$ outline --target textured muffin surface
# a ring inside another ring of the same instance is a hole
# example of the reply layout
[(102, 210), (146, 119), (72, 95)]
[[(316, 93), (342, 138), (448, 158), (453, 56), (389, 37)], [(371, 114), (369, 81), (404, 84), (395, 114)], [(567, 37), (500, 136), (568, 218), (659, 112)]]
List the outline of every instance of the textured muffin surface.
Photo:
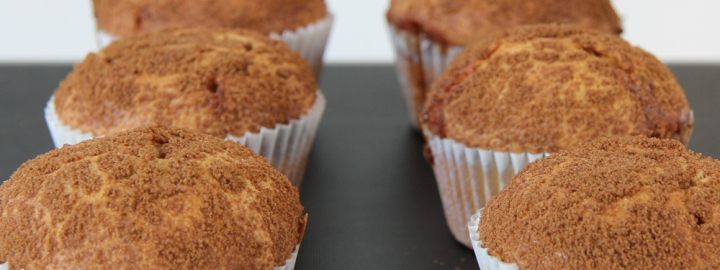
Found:
[(120, 267), (131, 269), (271, 269), (284, 264), (302, 237), (305, 225), (305, 216), (297, 191), (285, 177), (245, 147), (210, 136), (163, 128), (148, 128), (118, 134), (51, 151), (23, 164), (0, 188), (0, 260), (9, 261), (13, 269), (116, 269)]
[(65, 124), (81, 131), (98, 135), (150, 125), (170, 126), (195, 130), (221, 137), (228, 135), (242, 136), (247, 132), (257, 132), (262, 127), (272, 128), (276, 125), (301, 117), (315, 102), (317, 89), (310, 67), (296, 54), (280, 43), (253, 32), (244, 31), (187, 29), (165, 31), (125, 38), (113, 43), (98, 53), (89, 54), (83, 62), (77, 65), (60, 86), (55, 95), (55, 106), (59, 119)]
[(687, 142), (692, 129), (692, 115), (683, 90), (667, 67), (645, 51), (630, 45), (616, 36), (560, 25), (527, 26), (484, 40), (464, 50), (433, 85), (426, 104), (423, 122), (424, 127), (436, 135), (453, 139), (469, 146), (512, 152), (554, 152), (605, 135), (641, 135), (664, 138), (672, 138)]
[(505, 190), (492, 199), (483, 211), (479, 231), (484, 247), (488, 248), (491, 255), (519, 265), (521, 269), (720, 269), (720, 204), (720, 162), (686, 150), (682, 144), (674, 140), (642, 137), (638, 136), (598, 140), (576, 148), (558, 153), (532, 164), (512, 180)]
[(191, 0), (93, 0), (94, 12), (99, 29), (121, 37), (135, 33), (149, 32), (172, 28), (205, 27), (244, 28), (266, 33), (273, 32), (277, 33), (287, 30), (294, 30), (319, 21), (327, 16), (327, 12), (324, 0)]
[(396, 27), (407, 31), (424, 33), (430, 38), (436, 41), (451, 45), (465, 45), (478, 38), (484, 37), (496, 31), (518, 26), (534, 24), (553, 23), (574, 24), (604, 32), (616, 34), (622, 31), (620, 21), (609, 0), (434, 0), (392, 0), (387, 15), (388, 21)]

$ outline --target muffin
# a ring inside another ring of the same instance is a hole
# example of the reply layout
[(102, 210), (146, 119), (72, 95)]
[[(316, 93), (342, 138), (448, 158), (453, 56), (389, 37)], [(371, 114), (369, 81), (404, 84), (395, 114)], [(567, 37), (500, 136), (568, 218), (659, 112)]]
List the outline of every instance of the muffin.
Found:
[(118, 37), (125, 37), (133, 34), (150, 32), (173, 28), (203, 27), (208, 28), (236, 28), (249, 29), (264, 33), (276, 39), (284, 41), (290, 48), (299, 53), (307, 60), (318, 75), (322, 67), (323, 55), (332, 25), (333, 19), (323, 0), (306, 0), (302, 1), (288, 0), (197, 0), (193, 1), (177, 0), (137, 0), (127, 1), (105, 0), (93, 0), (94, 13), (96, 18), (99, 46), (103, 47)]
[(46, 107), (46, 119), (56, 146), (75, 143), (90, 138), (124, 130), (146, 126), (161, 125), (195, 130), (244, 144), (265, 157), (298, 186), (325, 105), (324, 98), (318, 91), (310, 68), (302, 59), (283, 44), (251, 31), (227, 30), (182, 29), (162, 31), (129, 37), (115, 42), (98, 53), (92, 53), (69, 74), (56, 91)]
[(387, 20), (390, 26), (391, 35), (397, 56), (396, 64), (397, 72), (409, 111), (413, 126), (417, 126), (426, 96), (432, 82), (439, 76), (446, 66), (464, 47), (479, 39), (484, 38), (495, 32), (519, 26), (537, 24), (554, 23), (573, 24), (612, 34), (619, 34), (622, 30), (620, 21), (609, 0), (448, 0), (392, 0), (387, 15)]
[(618, 137), (603, 139), (562, 151), (543, 160), (534, 163), (513, 179), (507, 188), (490, 201), (479, 216), (474, 217), (476, 227), (472, 230), (475, 250), (482, 270), (503, 269), (720, 269), (720, 192), (720, 161), (699, 155), (685, 149), (681, 143), (675, 140), (640, 137)]
[(669, 70), (653, 56), (613, 35), (573, 27), (556, 25), (522, 27), (478, 42), (458, 56), (432, 87), (424, 113), (423, 126), (430, 149), (430, 154), (449, 224), (456, 238), (468, 246), (467, 219), (493, 195), (500, 191), (511, 178), (528, 163), (552, 153), (602, 136), (621, 135), (640, 135), (662, 138), (673, 138), (687, 144), (693, 125), (693, 117), (683, 90)]
[(51, 151), (23, 164), (0, 188), (0, 260), (8, 262), (13, 269), (292, 269), (299, 244), (302, 240), (307, 218), (299, 199), (299, 192), (282, 174), (271, 167), (266, 161), (243, 146), (203, 134), (168, 128), (143, 128), (116, 134)]

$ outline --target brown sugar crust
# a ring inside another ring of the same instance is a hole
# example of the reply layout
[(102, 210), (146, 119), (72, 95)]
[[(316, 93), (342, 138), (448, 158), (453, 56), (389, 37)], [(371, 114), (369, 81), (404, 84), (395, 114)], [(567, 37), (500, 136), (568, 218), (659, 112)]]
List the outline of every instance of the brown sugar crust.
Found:
[(480, 0), (392, 0), (387, 15), (388, 21), (395, 26), (406, 31), (423, 33), (433, 40), (449, 45), (463, 46), (479, 38), (483, 38), (496, 31), (524, 25), (551, 23), (573, 24), (609, 33), (617, 34), (622, 32), (620, 21), (609, 0), (504, 0), (498, 1)]
[(280, 43), (253, 32), (243, 31), (186, 29), (182, 30), (171, 30), (125, 38), (112, 44), (96, 54), (92, 53), (69, 74), (55, 94), (55, 105), (57, 113), (63, 123), (81, 131), (98, 135), (150, 125), (163, 125), (196, 130), (222, 137), (227, 135), (242, 136), (247, 132), (258, 132), (261, 127), (272, 128), (279, 124), (299, 118), (311, 108), (315, 101), (317, 89), (310, 67), (296, 54)]
[(131, 269), (267, 269), (284, 264), (302, 237), (306, 221), (298, 192), (286, 178), (263, 159), (241, 145), (205, 135), (166, 128), (146, 128), (101, 138), (51, 151), (23, 164), (0, 188), (0, 260), (9, 261), (13, 269), (116, 269), (120, 267)]
[(468, 146), (512, 152), (554, 152), (605, 135), (641, 135), (664, 138), (672, 138), (688, 142), (692, 128), (692, 116), (684, 92), (669, 69), (653, 56), (612, 35), (559, 25), (545, 25), (524, 27), (481, 41), (464, 51), (441, 76), (432, 87), (426, 104), (423, 122), (425, 128), (437, 135), (454, 139)]
[(209, 27), (237, 28), (250, 29), (265, 33), (277, 33), (287, 30), (294, 30), (319, 21), (328, 16), (324, 0), (217, 0), (195, 0), (191, 1), (181, 0), (93, 0), (94, 10), (98, 28), (117, 36), (126, 36), (134, 33), (151, 32), (170, 28)]
[(532, 164), (512, 180), (505, 190), (492, 199), (483, 211), (479, 231), (481, 240), (491, 255), (509, 263), (516, 263), (520, 269), (720, 269), (720, 171), (720, 162), (686, 150), (682, 144), (674, 140), (650, 138), (638, 136), (599, 140), (570, 150), (558, 153)]

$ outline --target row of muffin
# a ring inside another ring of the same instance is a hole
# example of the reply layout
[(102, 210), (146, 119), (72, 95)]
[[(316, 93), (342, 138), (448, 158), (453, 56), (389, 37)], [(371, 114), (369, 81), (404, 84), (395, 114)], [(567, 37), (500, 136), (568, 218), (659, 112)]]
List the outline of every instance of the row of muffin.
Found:
[(45, 118), (56, 147), (76, 143), (94, 137), (145, 126), (167, 126), (198, 131), (244, 144), (267, 159), (299, 186), (304, 171), (305, 163), (325, 108), (325, 100), (317, 85), (310, 67), (299, 55), (280, 42), (272, 40), (261, 33), (245, 30), (191, 28), (166, 30), (130, 36), (118, 40), (96, 53), (91, 53), (73, 69), (50, 99), (45, 109)]
[[(474, 244), (482, 267), (563, 268), (602, 268), (668, 266), (691, 268), (714, 267), (712, 259), (715, 227), (712, 191), (717, 191), (716, 162), (687, 154), (678, 143), (645, 139), (609, 139), (581, 147), (581, 142), (605, 135), (641, 135), (682, 139), (686, 143), (692, 128), (692, 114), (682, 91), (668, 70), (654, 58), (615, 37), (573, 27), (548, 25), (515, 29), (474, 42), (437, 81), (428, 95), (423, 125), (451, 231), (462, 242)], [(23, 165), (0, 190), (5, 233), (0, 256), (21, 268), (84, 266), (111, 267), (124, 263), (132, 268), (189, 267), (271, 268), (292, 269), (306, 220), (295, 191), (280, 174), (239, 145), (180, 130), (153, 128), (126, 132), (54, 151)], [(125, 38), (86, 59), (68, 76), (46, 107), (46, 118), (55, 142), (60, 145), (150, 124), (175, 126), (203, 132), (251, 146), (289, 176), (299, 176), (322, 111), (324, 103), (301, 60), (278, 43), (246, 31), (184, 29)], [(552, 16), (563, 9), (552, 1), (508, 2), (500, 8), (478, 1), (440, 2), (436, 1), (394, 2), (390, 5), (404, 8), (414, 15), (492, 10), (530, 20), (513, 23), (585, 21), (591, 14)], [(153, 17), (172, 21), (204, 15), (207, 22), (224, 16), (206, 16), (223, 9), (202, 1), (188, 9), (136, 5), (131, 29), (153, 29)], [(534, 164), (489, 204), (483, 218), (471, 219), (471, 230), (466, 227), (469, 217), (528, 163), (552, 152), (553, 156)], [(669, 218), (672, 227), (692, 216), (696, 226), (671, 231), (656, 219), (638, 218), (624, 208)], [(688, 202), (686, 211), (664, 212), (653, 195), (665, 201), (670, 194)], [(641, 241), (650, 238), (683, 252), (702, 247), (705, 252), (693, 257), (668, 254), (664, 247)], [(621, 174), (663, 180), (640, 182), (607, 179), (618, 167)], [(571, 13), (605, 6), (606, 0), (571, 4)], [(441, 43), (430, 52), (445, 52), (448, 43), (414, 29), (419, 37)], [(677, 234), (699, 231), (697, 242), (673, 237)], [(593, 198), (594, 207), (574, 207), (578, 198)], [(601, 224), (592, 215), (609, 208), (614, 215), (598, 215), (611, 221)], [(641, 248), (638, 254), (618, 244), (630, 241)], [(630, 222), (652, 233), (638, 235)], [(688, 193), (673, 193), (675, 186), (683, 187)], [(676, 171), (673, 160), (687, 165)], [(586, 175), (580, 167), (597, 169)], [(471, 34), (474, 28), (456, 28)], [(43, 213), (40, 221), (30, 213)], [(251, 11), (269, 6), (256, 4)]]
[(0, 260), (2, 269), (73, 269), (77, 268), (180, 269), (293, 269), (308, 220), (298, 193), (310, 149), (325, 108), (325, 100), (316, 83), (333, 18), (322, 1), (116, 1), (94, 0), (100, 52), (89, 54), (63, 81), (47, 103), (45, 117), (56, 149), (23, 164), (0, 188)]
[(293, 270), (307, 220), (298, 192), (308, 155), (325, 108), (325, 99), (318, 89), (310, 65), (284, 44), (250, 30), (192, 28), (167, 30), (130, 36), (114, 41), (97, 53), (91, 53), (71, 71), (46, 104), (45, 117), (52, 139), (58, 148), (23, 164), (0, 188), (0, 259), (14, 269), (130, 268), (135, 269), (178, 268)]
[(130, 1), (92, 0), (97, 30), (96, 36), (99, 47), (104, 47), (116, 39), (142, 33), (147, 33), (170, 29), (185, 28), (226, 28), (251, 30), (266, 34), (274, 39), (283, 41), (289, 48), (298, 53), (308, 62), (318, 76), (323, 64), (323, 56), (335, 17), (329, 12), (324, 0), (293, 1), (289, 0), (238, 0), (200, 0), (196, 1), (176, 0), (153, 1), (149, 0)]
[(397, 56), (397, 71), (409, 109), (410, 119), (426, 138), (426, 155), (434, 170), (450, 232), (460, 242), (474, 249), (481, 269), (713, 269), (719, 267), (720, 204), (720, 162), (685, 150), (693, 129), (694, 117), (684, 92), (669, 69), (652, 55), (616, 36), (621, 32), (620, 22), (609, 1), (474, 1), (425, 1), (393, 0), (387, 15)]
[[(325, 107), (325, 101), (316, 84), (322, 69), (324, 52), (334, 20), (324, 0), (296, 1), (279, 0), (261, 1), (254, 0), (234, 1), (129, 1), (93, 0), (98, 46), (104, 48), (119, 39), (127, 39), (109, 49), (101, 51), (97, 56), (116, 59), (121, 63), (102, 64), (92, 60), (92, 54), (66, 79), (46, 107), (46, 119), (57, 148), (66, 143), (75, 143), (88, 138), (134, 127), (149, 125), (164, 125), (197, 130), (244, 144), (265, 157), (299, 187), (309, 151)], [(85, 95), (84, 91), (96, 91), (91, 97), (107, 95), (102, 103), (97, 100), (67, 101), (66, 95)], [(112, 71), (108, 74), (74, 74), (102, 68)], [(115, 80), (99, 79), (107, 83), (98, 87), (92, 80), (109, 75)], [(118, 65), (137, 70), (141, 75), (118, 71)], [(159, 96), (155, 91), (162, 88), (174, 88)], [(306, 64), (310, 65), (315, 81), (308, 77)], [(285, 47), (269, 41), (260, 35), (282, 42)], [(287, 49), (299, 54), (305, 63), (289, 53)], [(147, 50), (137, 52), (136, 46), (148, 46)], [(209, 29), (215, 29), (215, 34), (200, 34)], [(125, 80), (135, 81), (131, 85), (123, 84)], [(86, 122), (105, 121), (101, 125)], [(119, 92), (107, 87), (123, 88)], [(221, 29), (235, 31), (223, 33)]]
[(520, 27), (475, 43), (456, 58), (431, 88), (423, 113), (421, 123), (450, 225), (456, 238), (469, 246), (465, 225), (470, 215), (507, 184), (509, 180), (529, 163), (559, 151), (599, 137), (644, 135), (650, 137), (677, 139), (684, 143), (688, 143), (693, 127), (693, 115), (683, 90), (667, 67), (643, 50), (633, 47), (618, 37), (572, 26), (554, 25)]

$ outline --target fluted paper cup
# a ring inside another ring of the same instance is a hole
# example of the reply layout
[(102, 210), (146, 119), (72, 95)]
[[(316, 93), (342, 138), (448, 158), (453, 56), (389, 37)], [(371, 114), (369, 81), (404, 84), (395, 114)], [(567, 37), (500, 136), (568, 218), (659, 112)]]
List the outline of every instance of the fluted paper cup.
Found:
[(93, 138), (94, 136), (90, 133), (83, 132), (63, 123), (59, 118), (56, 112), (54, 104), (54, 95), (48, 102), (45, 108), (44, 114), (46, 123), (48, 127), (51, 138), (55, 147), (59, 148), (65, 145), (73, 145)]
[(286, 261), (285, 265), (277, 267), (274, 267), (274, 270), (292, 270), (296, 267), (295, 266), (300, 245), (297, 245), (295, 249), (288, 259)]
[(292, 120), (287, 124), (281, 124), (277, 125), (273, 128), (261, 128), (260, 132), (256, 133), (247, 133), (241, 137), (235, 137), (230, 135), (225, 139), (237, 142), (246, 146), (265, 158), (276, 168), (287, 176), (295, 186), (300, 187), (309, 154), (313, 144), (326, 104), (324, 96), (318, 92), (315, 104), (309, 111), (298, 119)]
[(480, 210), (471, 217), (468, 226), (469, 236), (471, 240), (472, 247), (476, 256), (477, 261), (481, 270), (517, 270), (519, 269), (517, 265), (512, 263), (506, 263), (501, 260), (500, 259), (490, 255), (489, 252), (483, 245), (478, 232), (480, 220), (482, 215), (482, 210)]
[(327, 44), (334, 20), (333, 14), (329, 14), (327, 17), (320, 21), (293, 31), (284, 31), (280, 33), (271, 33), (270, 37), (277, 40), (280, 40), (287, 44), (290, 49), (299, 53), (311, 66), (317, 79), (319, 77), (322, 71), (325, 48)]
[[(329, 14), (325, 18), (319, 21), (295, 30), (289, 30), (277, 33), (269, 33), (271, 38), (282, 41), (292, 50), (298, 53), (309, 63), (313, 70), (317, 79), (321, 75), (325, 50), (334, 21), (334, 16)], [(103, 48), (108, 45), (113, 41), (117, 39), (117, 37), (98, 28), (96, 31), (96, 40), (99, 48)]]
[(512, 178), (531, 162), (546, 157), (548, 153), (516, 153), (469, 147), (452, 139), (441, 138), (429, 132), (425, 132), (429, 147), (432, 153), (433, 167), (440, 194), (447, 223), (452, 234), (457, 240), (468, 247), (472, 247), (467, 228), (469, 218), (486, 204), (492, 196), (500, 192), (509, 182)]
[[(295, 186), (300, 187), (308, 158), (311, 149), (326, 105), (325, 97), (318, 91), (316, 101), (310, 110), (297, 119), (292, 120), (285, 124), (278, 124), (272, 128), (262, 128), (256, 133), (248, 132), (241, 137), (227, 135), (226, 140), (233, 141), (245, 145), (256, 153), (266, 158), (271, 165), (287, 176)], [(55, 146), (59, 148), (66, 144), (75, 144), (93, 138), (92, 134), (83, 132), (65, 124), (57, 117), (52, 97), (45, 108), (45, 119)]]
[(411, 122), (415, 128), (419, 128), (419, 120), (427, 92), (428, 92), (431, 84), (444, 70), (449, 63), (462, 51), (462, 47), (456, 46), (449, 46), (433, 41), (422, 34), (409, 32), (398, 29), (391, 25), (389, 27), (392, 41), (396, 55), (396, 71), (406, 102)]

